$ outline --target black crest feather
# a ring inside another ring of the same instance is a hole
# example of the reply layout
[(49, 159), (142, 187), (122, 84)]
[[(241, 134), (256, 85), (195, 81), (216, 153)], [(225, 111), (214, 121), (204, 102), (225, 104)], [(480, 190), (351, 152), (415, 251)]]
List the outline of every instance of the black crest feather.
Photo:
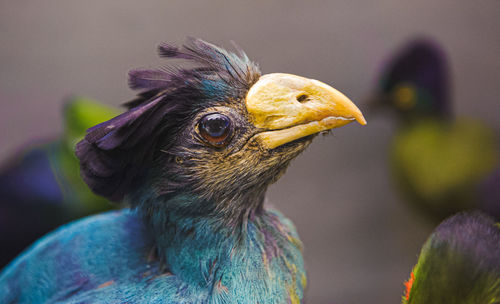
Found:
[(160, 139), (169, 138), (164, 134), (172, 131), (197, 109), (224, 100), (243, 98), (248, 90), (260, 77), (260, 72), (257, 66), (240, 50), (235, 54), (198, 39), (190, 38), (184, 46), (178, 47), (163, 43), (159, 47), (160, 56), (191, 61), (196, 66), (189, 68), (170, 67), (150, 70), (144, 69), (134, 70), (129, 73), (129, 84), (132, 89), (141, 90), (137, 98), (125, 104), (130, 110), (114, 118), (89, 129), (84, 139), (76, 145), (76, 154), (80, 161), (81, 176), (94, 192), (114, 201), (122, 200), (126, 194), (141, 184), (141, 178), (149, 166), (154, 155), (159, 149)]

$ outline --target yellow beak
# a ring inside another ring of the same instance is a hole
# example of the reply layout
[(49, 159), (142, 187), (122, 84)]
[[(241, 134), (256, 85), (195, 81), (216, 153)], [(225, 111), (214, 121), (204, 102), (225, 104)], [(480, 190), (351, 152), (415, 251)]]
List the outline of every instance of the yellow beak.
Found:
[(256, 135), (261, 144), (269, 149), (273, 149), (284, 144), (303, 137), (327, 130), (343, 126), (355, 120), (362, 125), (366, 125), (366, 121), (361, 112), (345, 95), (333, 88), (319, 81), (289, 74), (274, 73), (262, 76), (250, 89), (246, 98), (246, 107), (254, 125), (263, 131)]

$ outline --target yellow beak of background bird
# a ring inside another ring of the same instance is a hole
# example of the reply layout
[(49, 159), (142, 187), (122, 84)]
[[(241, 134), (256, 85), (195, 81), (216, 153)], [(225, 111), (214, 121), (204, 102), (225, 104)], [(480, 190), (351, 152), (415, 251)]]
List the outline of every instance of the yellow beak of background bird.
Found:
[(343, 94), (330, 86), (319, 81), (289, 74), (279, 73), (273, 73), (262, 76), (250, 89), (246, 98), (246, 107), (254, 125), (263, 131), (256, 135), (261, 144), (269, 149), (273, 149), (277, 147), (300, 138), (320, 132), (343, 126), (353, 121), (357, 121), (362, 125), (366, 125), (366, 121), (361, 112), (352, 101)]

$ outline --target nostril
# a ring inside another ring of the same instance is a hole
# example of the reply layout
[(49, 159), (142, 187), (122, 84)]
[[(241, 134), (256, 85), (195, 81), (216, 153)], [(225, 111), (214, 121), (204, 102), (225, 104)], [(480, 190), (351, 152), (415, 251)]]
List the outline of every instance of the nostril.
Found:
[(296, 97), (297, 101), (302, 103), (303, 102), (307, 101), (308, 99), (308, 95), (304, 94), (302, 94)]

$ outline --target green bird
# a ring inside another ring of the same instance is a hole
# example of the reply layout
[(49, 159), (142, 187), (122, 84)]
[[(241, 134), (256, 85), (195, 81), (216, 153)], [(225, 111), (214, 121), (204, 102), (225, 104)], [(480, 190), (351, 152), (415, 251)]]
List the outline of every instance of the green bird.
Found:
[(396, 114), (399, 122), (397, 132), (390, 148), (390, 165), (397, 184), (406, 199), (435, 219), (439, 220), (463, 210), (480, 209), (500, 219), (500, 170), (498, 166), (500, 153), (497, 133), (482, 120), (463, 117), (454, 118), (451, 111), (448, 64), (443, 50), (434, 43), (426, 40), (417, 40), (410, 43), (391, 59), (382, 73), (372, 104), (375, 108), (389, 108)]
[(7, 263), (23, 250), (27, 246), (46, 233), (65, 223), (78, 218), (106, 210), (113, 206), (105, 199), (92, 193), (79, 174), (79, 163), (74, 153), (74, 148), (77, 142), (81, 140), (89, 127), (109, 119), (119, 114), (118, 110), (87, 98), (81, 97), (73, 97), (68, 100), (63, 109), (64, 125), (64, 133), (55, 139), (43, 140), (24, 146), (14, 155), (6, 160), (0, 170), (0, 241), (2, 248), (0, 255), (0, 268)]
[(500, 227), (492, 218), (481, 213), (477, 212), (472, 214), (461, 213), (446, 220), (438, 226), (424, 245), (417, 263), (412, 272), (410, 278), (406, 283), (406, 292), (402, 300), (402, 304), (431, 304), (435, 303), (460, 304), (491, 304), (500, 303)]

